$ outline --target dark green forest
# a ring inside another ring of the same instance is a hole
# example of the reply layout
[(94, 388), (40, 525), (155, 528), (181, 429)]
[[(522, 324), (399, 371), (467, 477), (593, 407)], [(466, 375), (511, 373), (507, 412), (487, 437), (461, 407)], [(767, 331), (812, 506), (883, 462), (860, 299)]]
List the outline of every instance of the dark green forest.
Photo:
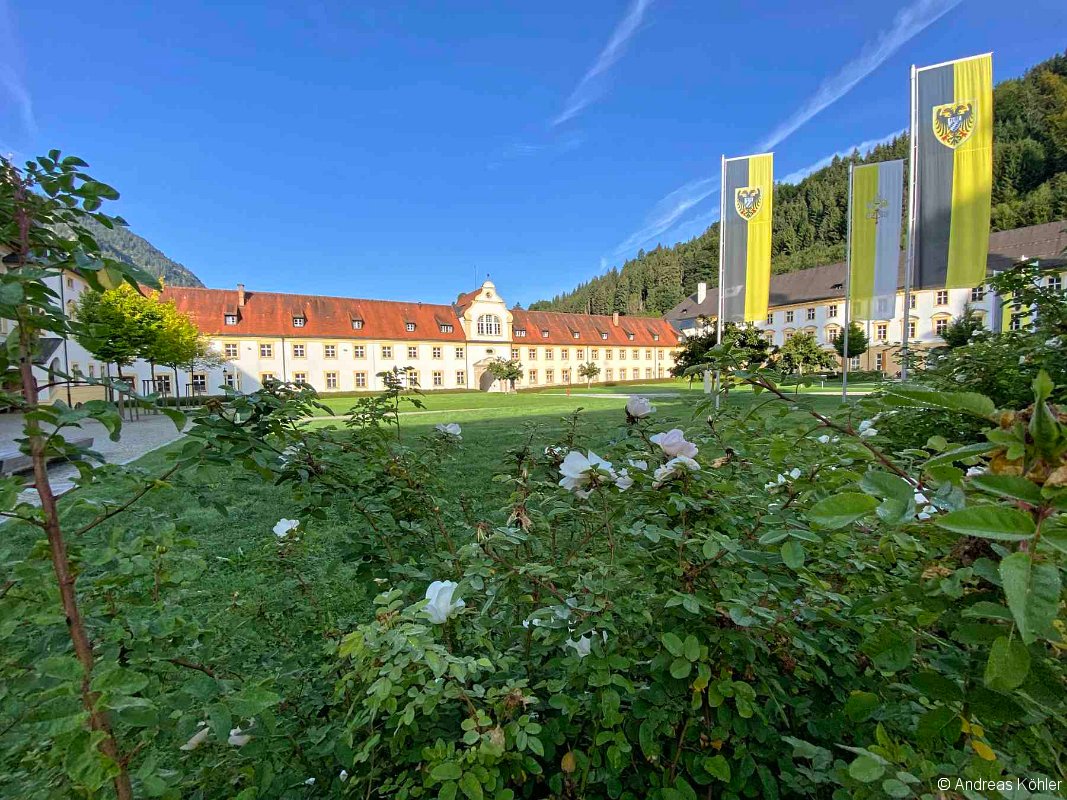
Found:
[(160, 278), (168, 285), (201, 287), (203, 283), (184, 265), (169, 258), (145, 239), (122, 227), (108, 229), (90, 220), (86, 225), (107, 255), (120, 261), (135, 265)]
[[(992, 229), (1003, 230), (1067, 218), (1067, 54), (1058, 55), (1032, 68), (1020, 78), (1003, 81), (994, 88), (994, 172)], [(660, 245), (583, 284), (572, 291), (531, 305), (531, 309), (592, 313), (662, 314), (694, 291), (701, 280), (717, 286), (719, 227), (717, 222), (696, 238), (670, 247)], [(843, 260), (846, 239), (848, 164), (874, 162), (908, 156), (908, 137), (904, 135), (865, 154), (855, 152), (846, 158), (840, 158), (796, 184), (777, 184), (774, 189), (772, 268), (776, 274)]]

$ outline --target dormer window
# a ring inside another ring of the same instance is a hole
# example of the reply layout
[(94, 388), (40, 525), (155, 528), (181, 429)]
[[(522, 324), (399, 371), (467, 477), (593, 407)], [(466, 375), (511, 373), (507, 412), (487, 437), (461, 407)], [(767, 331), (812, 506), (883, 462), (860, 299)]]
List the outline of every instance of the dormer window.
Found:
[(608, 336), (607, 332), (600, 332), (600, 336), (602, 340), (607, 340)]
[(579, 331), (574, 330), (576, 331), (572, 331), (572, 337), (575, 339), (579, 339), (580, 335)]
[(414, 332), (416, 329), (416, 323), (412, 322), (406, 322), (405, 327), (406, 331), (410, 332)]
[(633, 341), (635, 338), (635, 334), (631, 332), (627, 332), (627, 336), (628, 340)]
[(452, 324), (441, 323), (439, 326), (439, 331), (442, 333), (452, 333), (454, 329)]
[(306, 317), (302, 316), (294, 316), (292, 320), (294, 327), (303, 328), (306, 324)]
[(526, 337), (526, 330), (523, 328), (514, 328), (514, 336), (517, 338), (522, 338)]
[(228, 314), (230, 313), (224, 315), (224, 321), (225, 325), (230, 326), (236, 326), (238, 323), (238, 318), (237, 314)]
[(352, 330), (359, 330), (363, 329), (364, 325), (364, 321), (361, 319), (351, 319)]
[(660, 336), (659, 335), (658, 333), (654, 333), (653, 332), (652, 337), (654, 341), (659, 341)]
[(541, 332), (542, 338), (548, 338), (550, 334), (549, 330), (545, 329), (542, 329)]

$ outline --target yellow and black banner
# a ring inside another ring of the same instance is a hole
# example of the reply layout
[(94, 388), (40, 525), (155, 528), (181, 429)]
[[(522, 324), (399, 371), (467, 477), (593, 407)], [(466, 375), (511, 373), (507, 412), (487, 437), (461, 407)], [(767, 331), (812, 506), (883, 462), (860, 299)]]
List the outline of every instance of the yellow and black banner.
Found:
[(724, 160), (721, 234), (723, 238), (720, 288), (724, 320), (737, 322), (762, 320), (766, 317), (769, 297), (772, 221), (773, 155), (768, 153)]
[(915, 245), (913, 281), (914, 288), (944, 287), (951, 288), (978, 286), (985, 280), (988, 252), (991, 203), (993, 119), (992, 58), (989, 54), (917, 69), (913, 121), (916, 146), (916, 196)]

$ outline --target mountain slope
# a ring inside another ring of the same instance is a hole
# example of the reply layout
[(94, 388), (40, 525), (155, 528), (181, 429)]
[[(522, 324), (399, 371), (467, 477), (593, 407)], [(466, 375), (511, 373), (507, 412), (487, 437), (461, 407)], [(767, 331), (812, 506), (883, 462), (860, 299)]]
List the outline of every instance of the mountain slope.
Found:
[[(993, 230), (1003, 230), (1067, 218), (1067, 54), (1056, 56), (1032, 68), (1023, 77), (1002, 82), (995, 87)], [(572, 291), (531, 305), (530, 309), (598, 313), (661, 314), (695, 291), (698, 281), (717, 287), (719, 228), (717, 221), (698, 237), (671, 247), (660, 245), (581, 285)], [(810, 175), (797, 184), (777, 184), (774, 188), (772, 270), (777, 273), (843, 260), (847, 231), (847, 178), (849, 161), (862, 163), (907, 157), (908, 141), (906, 134), (865, 154), (855, 152)]]
[(108, 229), (89, 219), (86, 225), (107, 256), (123, 262), (135, 265), (160, 278), (168, 285), (200, 287), (204, 285), (194, 273), (182, 264), (171, 259), (145, 239), (122, 227)]

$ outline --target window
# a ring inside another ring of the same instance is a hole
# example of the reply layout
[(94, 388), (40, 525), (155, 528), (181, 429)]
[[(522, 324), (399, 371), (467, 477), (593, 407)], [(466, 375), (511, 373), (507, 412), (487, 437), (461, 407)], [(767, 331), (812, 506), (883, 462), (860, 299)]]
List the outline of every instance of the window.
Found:
[(407, 357), (410, 359), (418, 359), (418, 346), (407, 346)]
[(910, 296), (909, 306), (911, 310), (916, 308), (917, 298), (915, 293), (913, 292)]
[(942, 336), (949, 326), (949, 318), (938, 318), (934, 320), (934, 331), (937, 336)]
[(73, 300), (67, 300), (66, 305), (66, 311), (68, 318), (73, 319), (76, 317), (76, 305)]
[(465, 348), (461, 346), (455, 348), (455, 359), (463, 359), (465, 356)]
[(1009, 330), (1016, 331), (1021, 330), (1022, 326), (1022, 316), (1020, 312), (1021, 310), (1021, 304), (1016, 303), (1012, 307), (1013, 313), (1011, 315), (1009, 325)]
[(632, 341), (635, 339), (635, 335), (631, 332), (627, 332), (627, 336), (628, 340)]
[(546, 383), (554, 383), (554, 369), (546, 369)]
[(275, 377), (273, 372), (264, 372), (260, 374), (260, 380), (261, 384), (265, 384), (270, 381), (274, 381)]
[(358, 389), (366, 388), (367, 384), (367, 373), (364, 371), (356, 371), (354, 374), (354, 386)]
[(618, 356), (620, 360), (625, 360), (626, 358), (626, 350), (623, 348), (618, 348)]
[(653, 356), (653, 352), (652, 349), (646, 349), (645, 352), (645, 359), (648, 360), (652, 360)]
[(590, 352), (590, 357), (593, 361), (599, 359), (599, 349), (593, 348)]
[(443, 386), (443, 372), (439, 371), (432, 371), (432, 386), (439, 387)]
[(499, 336), (501, 333), (501, 324), (498, 316), (491, 314), (486, 314), (478, 317), (477, 322), (477, 333), (481, 336)]
[(941, 306), (948, 304), (948, 290), (937, 290), (935, 297), (935, 301), (936, 305)]
[(627, 376), (627, 370), (624, 368), (619, 370), (619, 379), (621, 380), (625, 380)]
[(76, 362), (72, 362), (70, 366), (71, 375), (76, 379), (81, 378), (81, 369), (80, 365)]
[(580, 335), (579, 331), (574, 330), (576, 331), (572, 331), (572, 338), (576, 339), (580, 339)]
[(269, 343), (260, 343), (259, 348), (260, 358), (273, 358), (273, 345)]
[(225, 343), (224, 346), (224, 356), (227, 358), (238, 358), (238, 345), (235, 343)]
[(774, 323), (774, 312), (767, 312), (766, 320), (766, 324), (770, 325)]
[(971, 302), (978, 302), (984, 300), (986, 290), (984, 286), (979, 286), (971, 289), (971, 293), (970, 296)]
[(786, 318), (786, 323), (791, 323), (795, 321), (795, 310), (789, 310), (785, 312)]
[(831, 326), (827, 328), (827, 332), (826, 337), (828, 341), (833, 342), (837, 341), (840, 336), (840, 329), (835, 326)]
[(659, 341), (660, 337), (658, 333), (653, 333), (652, 337), (654, 341)]
[(238, 319), (236, 314), (224, 314), (224, 321), (225, 325), (230, 326), (236, 326), (238, 323)]
[(420, 372), (417, 370), (410, 369), (405, 372), (407, 379), (407, 385), (413, 388), (417, 388), (421, 385), (420, 376)]
[(363, 329), (364, 325), (364, 321), (362, 319), (354, 318), (351, 321), (351, 325), (353, 330), (359, 330)]
[(876, 339), (880, 341), (885, 341), (888, 337), (888, 323), (879, 323), (875, 325)]
[(541, 334), (543, 339), (544, 338), (549, 338), (550, 332), (546, 329), (542, 329)]
[(307, 372), (294, 372), (293, 377), (294, 383), (299, 384), (307, 384)]
[(365, 353), (366, 353), (364, 345), (353, 345), (353, 357), (360, 359), (365, 358)]
[(68, 276), (67, 278), (66, 276), (66, 286), (69, 290), (74, 288), (74, 281), (72, 277)]
[(433, 346), (431, 351), (432, 359), (441, 359), (443, 356), (443, 348), (439, 346)]
[(514, 328), (514, 336), (517, 338), (522, 338), (526, 337), (526, 330), (523, 328)]
[(334, 344), (324, 344), (324, 358), (333, 359), (337, 357), (337, 346)]
[(602, 340), (607, 340), (608, 336), (609, 335), (605, 332), (600, 332), (600, 336)]
[(884, 353), (880, 352), (875, 355), (875, 366), (876, 370), (880, 371), (884, 370), (885, 361), (884, 357)]
[(294, 316), (292, 320), (294, 327), (304, 327), (306, 324), (306, 317), (302, 316)]
[(528, 371), (528, 381), (530, 385), (536, 385), (538, 381), (538, 375), (536, 369), (532, 369)]
[(636, 348), (634, 348), (632, 352), (632, 358), (636, 360), (640, 360), (640, 349)]
[(916, 336), (916, 321), (910, 321), (908, 327), (908, 338), (913, 340)]
[(393, 359), (393, 347), (388, 345), (382, 345), (381, 348), (381, 357), (384, 359)]
[(860, 368), (860, 356), (852, 356), (849, 360), (849, 369), (856, 370)]
[(325, 388), (328, 390), (336, 390), (338, 387), (338, 373), (334, 371), (325, 372)]
[(569, 360), (570, 352), (568, 348), (561, 348), (560, 354), (561, 360)]
[(89, 378), (95, 378), (96, 369), (95, 364), (89, 362), (88, 369), (88, 374)]
[(546, 348), (544, 351), (546, 361), (547, 360), (554, 360), (554, 348)]
[(806, 320), (810, 321), (815, 320), (816, 316), (816, 307), (808, 307), (806, 310)]
[(239, 388), (236, 374), (228, 371), (223, 372), (223, 379), (224, 385), (228, 388), (235, 390)]
[(1062, 291), (1062, 276), (1057, 275), (1047, 277), (1047, 286), (1050, 290), (1057, 291)]
[(442, 333), (452, 333), (454, 329), (453, 324), (441, 323), (439, 325), (439, 331)]
[(511, 350), (511, 356), (510, 356), (512, 360), (517, 360), (521, 357), (519, 348), (514, 348), (514, 346)]
[(563, 369), (561, 378), (562, 382), (570, 384), (571, 380), (571, 369)]
[(293, 358), (305, 358), (306, 354), (306, 346), (303, 344), (292, 344), (292, 354)]
[(605, 359), (609, 360), (613, 359), (614, 354), (614, 350), (610, 348), (605, 348)]
[(585, 348), (579, 348), (575, 350), (576, 359), (580, 360), (584, 360), (585, 356)]
[(650, 380), (653, 376), (653, 372), (652, 368), (646, 368), (645, 371), (645, 378)]
[(536, 360), (537, 356), (537, 350), (534, 348), (528, 348), (528, 360)]
[(405, 323), (405, 330), (408, 332), (414, 332), (416, 329), (416, 323), (409, 321)]
[(612, 368), (605, 368), (605, 381), (610, 381), (614, 379), (614, 373)]

